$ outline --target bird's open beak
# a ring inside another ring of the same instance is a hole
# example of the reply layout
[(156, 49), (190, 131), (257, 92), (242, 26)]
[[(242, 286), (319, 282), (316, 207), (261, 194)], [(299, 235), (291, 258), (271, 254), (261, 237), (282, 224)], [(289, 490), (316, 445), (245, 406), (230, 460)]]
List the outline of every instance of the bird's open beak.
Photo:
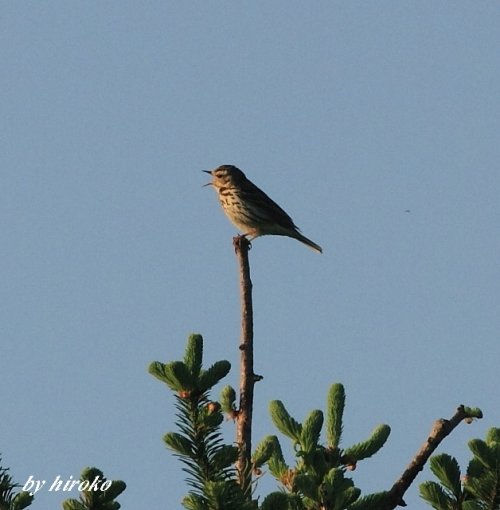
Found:
[[(211, 175), (212, 175), (212, 171), (202, 170), (202, 171)], [(210, 182), (206, 184), (201, 187), (205, 187), (213, 184), (212, 183), (212, 182)]]

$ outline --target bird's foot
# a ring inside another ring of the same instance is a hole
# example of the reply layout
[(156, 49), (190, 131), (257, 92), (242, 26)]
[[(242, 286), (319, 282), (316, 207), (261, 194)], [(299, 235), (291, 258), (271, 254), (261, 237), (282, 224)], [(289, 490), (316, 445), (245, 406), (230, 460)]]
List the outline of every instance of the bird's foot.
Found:
[(238, 235), (234, 237), (233, 238), (233, 245), (236, 251), (239, 249), (246, 248), (244, 249), (250, 250), (252, 246), (251, 243), (246, 236), (246, 234), (241, 234), (243, 235)]

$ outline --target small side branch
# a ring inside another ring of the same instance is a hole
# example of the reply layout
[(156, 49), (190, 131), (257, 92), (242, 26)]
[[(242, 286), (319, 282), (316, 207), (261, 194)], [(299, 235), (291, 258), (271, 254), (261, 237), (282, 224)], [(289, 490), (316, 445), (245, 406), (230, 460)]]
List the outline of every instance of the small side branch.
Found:
[(240, 486), (250, 499), (251, 495), (251, 441), (254, 386), (256, 380), (253, 368), (253, 320), (252, 287), (248, 255), (250, 243), (243, 235), (233, 238), (233, 243), (239, 264), (241, 311), (242, 315), (241, 326), (240, 359), (240, 403), (237, 415), (237, 442), (239, 449), (239, 457), (237, 463), (237, 469)]
[(469, 409), (462, 405), (457, 408), (456, 412), (449, 420), (443, 419), (436, 420), (433, 424), (430, 434), (408, 466), (390, 490), (388, 494), (388, 503), (383, 510), (391, 510), (399, 506), (407, 506), (402, 497), (410, 486), (429, 458), (446, 436), (447, 436), (464, 420), (469, 421), (476, 417), (482, 417), (475, 414), (468, 413)]

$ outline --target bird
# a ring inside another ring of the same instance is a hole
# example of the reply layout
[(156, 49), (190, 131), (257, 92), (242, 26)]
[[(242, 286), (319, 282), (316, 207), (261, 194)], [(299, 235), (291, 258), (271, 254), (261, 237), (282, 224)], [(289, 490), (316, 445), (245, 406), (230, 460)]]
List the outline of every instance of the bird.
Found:
[(266, 194), (248, 179), (242, 171), (233, 165), (223, 165), (213, 170), (202, 170), (212, 176), (212, 181), (204, 185), (214, 187), (224, 212), (229, 219), (243, 234), (249, 241), (264, 235), (277, 235), (286, 236), (296, 239), (318, 252), (322, 253), (322, 248), (302, 234), (289, 215), (275, 202)]

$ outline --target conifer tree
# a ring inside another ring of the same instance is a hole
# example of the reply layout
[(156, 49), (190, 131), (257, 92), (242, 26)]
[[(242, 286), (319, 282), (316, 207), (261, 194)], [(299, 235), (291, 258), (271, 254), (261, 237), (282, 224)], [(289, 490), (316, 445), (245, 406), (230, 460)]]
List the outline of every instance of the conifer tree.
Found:
[[(125, 490), (126, 486), (124, 482), (119, 480), (115, 481), (106, 480), (102, 472), (98, 468), (88, 467), (83, 470), (80, 477), (79, 490), (80, 488), (80, 500), (68, 499), (62, 502), (63, 510), (120, 510), (120, 505), (115, 499)], [(1, 466), (1, 456), (0, 458), (0, 510), (22, 510), (32, 504), (35, 498), (28, 491), (15, 492), (16, 488), (21, 487), (17, 484), (13, 483), (12, 479), (8, 473), (8, 469)]]
[(2, 467), (2, 459), (0, 455), (0, 510), (22, 510), (30, 506), (34, 498), (34, 497), (25, 491), (15, 492), (20, 486), (14, 482), (8, 472), (8, 468)]
[(272, 475), (279, 481), (285, 492), (273, 493), (266, 497), (262, 505), (263, 509), (279, 507), (273, 502), (278, 499), (282, 501), (280, 508), (294, 507), (298, 509), (335, 509), (350, 508), (367, 509), (375, 508), (386, 498), (384, 493), (373, 494), (360, 499), (361, 490), (356, 487), (351, 479), (345, 476), (347, 472), (354, 470), (358, 462), (375, 454), (384, 444), (390, 433), (390, 427), (386, 425), (377, 426), (368, 439), (345, 449), (341, 448), (342, 422), (345, 403), (345, 392), (343, 386), (338, 383), (332, 385), (328, 394), (326, 416), (326, 445), (320, 444), (320, 435), (325, 417), (320, 410), (312, 410), (301, 424), (290, 415), (281, 401), (272, 401), (269, 406), (272, 421), (279, 431), (291, 440), (296, 456), (296, 463), (294, 467), (288, 466), (284, 459), (279, 441), (276, 436), (269, 436), (262, 441), (257, 448), (253, 458), (256, 469), (266, 462)]
[(80, 499), (67, 499), (62, 505), (64, 510), (118, 510), (122, 507), (115, 499), (125, 490), (126, 484), (120, 480), (116, 480), (110, 481), (105, 478), (103, 472), (94, 467), (88, 467), (83, 470), (80, 476)]
[[(452, 418), (436, 420), (427, 439), (399, 478), (389, 490), (363, 496), (347, 473), (356, 469), (357, 463), (376, 454), (387, 440), (390, 430), (389, 425), (378, 425), (366, 440), (346, 448), (341, 447), (345, 401), (344, 387), (338, 383), (332, 385), (328, 394), (325, 416), (321, 410), (312, 410), (301, 423), (291, 416), (280, 400), (271, 401), (269, 408), (272, 420), (277, 429), (291, 440), (295, 457), (294, 466), (287, 465), (277, 436), (266, 436), (252, 452), (252, 416), (254, 384), (263, 378), (253, 372), (253, 322), (252, 287), (248, 257), (250, 243), (243, 235), (232, 240), (239, 263), (241, 309), (240, 374), (239, 406), (235, 388), (225, 385), (218, 402), (211, 399), (211, 389), (229, 373), (230, 365), (228, 361), (218, 361), (206, 370), (202, 369), (203, 341), (201, 335), (190, 335), (183, 360), (166, 363), (154, 362), (148, 367), (151, 374), (165, 383), (176, 394), (177, 426), (180, 432), (168, 432), (163, 439), (185, 465), (184, 470), (188, 475), (187, 481), (191, 489), (183, 501), (184, 507), (190, 510), (325, 510), (391, 510), (399, 506), (406, 506), (403, 496), (430, 456), (445, 437), (462, 422), (482, 417), (481, 410), (459, 406)], [(253, 488), (266, 466), (280, 484), (281, 490), (270, 494), (260, 503), (253, 498)], [(236, 446), (223, 443), (220, 429), (224, 412), (236, 423)], [(326, 443), (321, 442), (321, 433), (325, 421)]]
[(438, 478), (439, 482), (429, 481), (420, 484), (420, 496), (436, 510), (500, 510), (500, 428), (491, 428), (487, 433), (485, 441), (478, 439), (471, 440), (468, 444), (473, 456), (468, 465), (465, 477), (461, 473), (457, 460), (445, 453), (430, 458), (430, 468), (434, 475)]
[(194, 334), (189, 337), (183, 360), (168, 363), (154, 362), (149, 366), (149, 372), (169, 387), (175, 394), (177, 414), (177, 425), (180, 432), (169, 432), (164, 437), (164, 441), (175, 453), (185, 465), (184, 470), (188, 475), (187, 481), (191, 489), (183, 501), (184, 507), (193, 510), (221, 509), (228, 510), (243, 510), (252, 508), (237, 482), (236, 471), (234, 465), (238, 457), (238, 447), (222, 443), (220, 426), (224, 419), (220, 404), (210, 399), (210, 391), (230, 371), (230, 363), (224, 360), (216, 362), (206, 370), (202, 368), (203, 342), (201, 335)]

